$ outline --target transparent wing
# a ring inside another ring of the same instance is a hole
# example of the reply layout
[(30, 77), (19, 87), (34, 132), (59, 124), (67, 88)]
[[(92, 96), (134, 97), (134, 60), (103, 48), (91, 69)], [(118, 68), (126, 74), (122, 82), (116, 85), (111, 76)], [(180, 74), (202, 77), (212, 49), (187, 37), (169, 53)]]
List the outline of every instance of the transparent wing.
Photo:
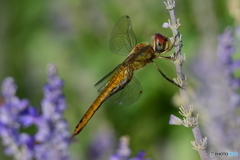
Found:
[(128, 55), (135, 46), (137, 41), (136, 42), (136, 37), (132, 29), (130, 17), (128, 16), (124, 16), (120, 18), (112, 31), (110, 39), (110, 50), (114, 53), (122, 55)]
[(115, 94), (110, 97), (109, 100), (120, 105), (126, 105), (126, 106), (134, 104), (140, 97), (142, 93), (142, 90), (141, 85), (138, 80), (134, 77), (133, 77), (131, 81), (121, 90)]
[(98, 90), (96, 91), (100, 94), (105, 88), (114, 74), (115, 74), (118, 68), (118, 66), (114, 69), (100, 80), (93, 86)]
[[(114, 94), (110, 97), (107, 99), (110, 101), (116, 103), (120, 105), (130, 105), (134, 103), (138, 100), (141, 95), (142, 91), (142, 89), (141, 85), (135, 77), (133, 77), (127, 85), (121, 90)], [(108, 74), (98, 82), (95, 85), (99, 94), (101, 94), (101, 93), (105, 88), (110, 81), (109, 81), (113, 75), (114, 77), (115, 72), (117, 71), (118, 67), (115, 68), (115, 69)]]

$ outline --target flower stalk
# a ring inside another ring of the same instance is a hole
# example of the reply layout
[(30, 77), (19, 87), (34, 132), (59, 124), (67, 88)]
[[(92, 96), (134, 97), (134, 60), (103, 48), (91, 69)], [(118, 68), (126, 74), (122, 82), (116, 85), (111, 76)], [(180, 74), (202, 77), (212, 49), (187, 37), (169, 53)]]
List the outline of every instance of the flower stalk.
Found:
[(193, 134), (195, 139), (195, 141), (191, 142), (193, 146), (193, 149), (197, 150), (200, 156), (201, 160), (207, 160), (208, 156), (206, 150), (205, 150), (207, 146), (207, 140), (206, 136), (203, 140), (200, 130), (198, 126), (198, 115), (194, 117), (193, 110), (193, 106), (189, 104), (189, 100), (188, 95), (186, 90), (187, 84), (187, 79), (183, 72), (182, 65), (186, 58), (186, 56), (181, 54), (182, 40), (182, 36), (179, 32), (178, 30), (181, 25), (180, 23), (180, 19), (176, 18), (174, 10), (175, 6), (175, 1), (173, 0), (167, 0), (165, 3), (166, 8), (169, 12), (170, 16), (170, 20), (168, 20), (169, 28), (172, 30), (173, 36), (176, 40), (174, 45), (175, 51), (173, 55), (172, 55), (174, 58), (173, 62), (175, 65), (176, 70), (177, 74), (177, 78), (174, 81), (179, 84), (183, 88), (180, 88), (180, 93), (183, 100), (183, 105), (180, 109), (180, 114), (185, 117), (181, 122), (181, 119), (173, 115), (170, 116), (170, 119), (169, 124), (172, 125), (183, 125), (192, 129)]

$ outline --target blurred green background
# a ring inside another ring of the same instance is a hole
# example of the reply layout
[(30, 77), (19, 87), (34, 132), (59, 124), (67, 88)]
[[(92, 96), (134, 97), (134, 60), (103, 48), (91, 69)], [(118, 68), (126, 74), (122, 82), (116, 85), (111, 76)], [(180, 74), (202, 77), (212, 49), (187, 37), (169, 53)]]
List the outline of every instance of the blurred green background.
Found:
[[(110, 53), (109, 40), (111, 31), (119, 18), (125, 14), (131, 17), (133, 29), (137, 37), (138, 42), (151, 42), (151, 36), (155, 33), (161, 33), (171, 38), (171, 30), (162, 28), (162, 24), (169, 19), (169, 14), (162, 0), (135, 0), (131, 1), (127, 0), (46, 0), (39, 1), (27, 0), (1, 0), (0, 5), (0, 81), (9, 76), (14, 78), (18, 86), (18, 97), (30, 99), (32, 105), (40, 108), (40, 102), (42, 98), (42, 87), (46, 81), (46, 68), (49, 63), (53, 63), (58, 67), (60, 76), (66, 81), (64, 91), (68, 106), (65, 116), (70, 126), (71, 133), (85, 112), (98, 95), (95, 88), (94, 84), (123, 61), (125, 57)], [(98, 131), (112, 130), (116, 139), (115, 144), (121, 135), (130, 135), (130, 146), (134, 155), (140, 150), (145, 150), (148, 156), (155, 160), (168, 159), (198, 159), (198, 153), (192, 149), (191, 142), (194, 138), (190, 129), (180, 126), (172, 126), (168, 125), (170, 114), (179, 115), (176, 107), (180, 107), (177, 99), (178, 88), (165, 80), (151, 64), (136, 72), (135, 76), (142, 85), (143, 93), (138, 102), (131, 106), (117, 106), (116, 104), (105, 102), (81, 133), (77, 136), (78, 142), (73, 144), (70, 149), (73, 159), (85, 159), (89, 144)], [(216, 51), (217, 37), (226, 27), (235, 25), (237, 21), (229, 10), (233, 10), (231, 4), (239, 2), (238, 0), (222, 0), (214, 1), (204, 0), (200, 1), (194, 0), (176, 0), (176, 11), (181, 24), (180, 32), (183, 36), (183, 45), (182, 52), (186, 54), (187, 58), (184, 68), (185, 73), (189, 77), (188, 66), (198, 56), (209, 56), (210, 60), (214, 59), (214, 55), (201, 55), (201, 50)], [(156, 59), (156, 63), (170, 79), (176, 77), (174, 65), (171, 61)], [(8, 159), (3, 154), (3, 148), (0, 152), (1, 159)], [(193, 79), (188, 77), (190, 87), (194, 83)], [(113, 149), (117, 148), (116, 144)]]

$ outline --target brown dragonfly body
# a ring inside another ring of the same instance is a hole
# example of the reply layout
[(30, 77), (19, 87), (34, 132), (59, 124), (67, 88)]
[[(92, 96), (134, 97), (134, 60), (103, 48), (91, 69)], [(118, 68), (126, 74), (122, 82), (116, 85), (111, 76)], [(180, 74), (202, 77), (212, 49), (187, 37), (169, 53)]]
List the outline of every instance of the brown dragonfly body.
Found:
[[(152, 45), (141, 43), (136, 45), (136, 38), (132, 30), (131, 25), (130, 18), (127, 16), (123, 16), (118, 22), (113, 30), (111, 35), (110, 46), (112, 51), (118, 54), (123, 54), (122, 52), (130, 51), (127, 53), (123, 53), (124, 54), (128, 54), (127, 58), (111, 72), (98, 82), (95, 86), (100, 86), (98, 90), (100, 94), (92, 104), (88, 110), (78, 124), (75, 129), (72, 137), (76, 136), (81, 131), (104, 101), (111, 98), (113, 99), (113, 101), (119, 104), (131, 104), (135, 102), (140, 96), (142, 92), (140, 83), (135, 79), (133, 75), (135, 70), (142, 68), (149, 63), (153, 63), (157, 69), (167, 80), (176, 85), (173, 81), (166, 77), (153, 61), (154, 58), (173, 59), (170, 57), (164, 57), (159, 55), (173, 49), (168, 38), (159, 34), (155, 34), (152, 38)], [(130, 92), (134, 92), (130, 96)]]

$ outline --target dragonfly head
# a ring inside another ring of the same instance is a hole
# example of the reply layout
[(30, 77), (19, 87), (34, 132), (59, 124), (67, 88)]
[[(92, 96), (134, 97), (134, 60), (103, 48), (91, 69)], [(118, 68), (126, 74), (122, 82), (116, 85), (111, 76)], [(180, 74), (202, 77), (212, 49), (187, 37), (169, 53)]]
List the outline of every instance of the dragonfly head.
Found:
[(168, 39), (169, 38), (158, 33), (157, 33), (153, 35), (152, 38), (152, 45), (155, 52), (160, 53), (161, 53), (169, 49), (170, 45), (170, 40)]

